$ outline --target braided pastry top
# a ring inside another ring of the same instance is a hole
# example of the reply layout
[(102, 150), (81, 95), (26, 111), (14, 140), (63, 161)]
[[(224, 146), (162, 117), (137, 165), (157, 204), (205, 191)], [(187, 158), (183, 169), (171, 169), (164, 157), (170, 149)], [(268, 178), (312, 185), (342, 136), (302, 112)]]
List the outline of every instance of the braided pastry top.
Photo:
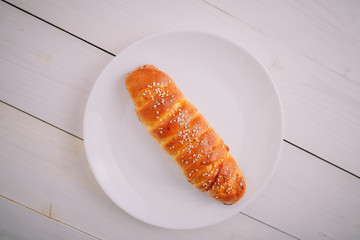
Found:
[(198, 189), (203, 192), (207, 192), (210, 196), (225, 204), (234, 204), (244, 195), (246, 188), (243, 174), (238, 167), (236, 162), (229, 152), (229, 148), (210, 125), (206, 119), (199, 112), (185, 97), (170, 77), (152, 65), (145, 65), (126, 75), (126, 86), (135, 106), (136, 113), (139, 119), (158, 143), (174, 160), (179, 165), (188, 181)]

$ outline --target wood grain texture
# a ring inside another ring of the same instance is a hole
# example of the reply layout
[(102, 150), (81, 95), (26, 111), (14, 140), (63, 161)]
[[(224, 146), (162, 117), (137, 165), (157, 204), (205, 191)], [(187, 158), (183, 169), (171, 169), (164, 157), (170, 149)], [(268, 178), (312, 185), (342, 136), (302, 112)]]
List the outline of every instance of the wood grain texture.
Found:
[(266, 237), (273, 239), (293, 239), (293, 237), (244, 215), (239, 214), (228, 220), (215, 226), (194, 230), (169, 230), (156, 227), (143, 223), (128, 215), (113, 203), (103, 192), (98, 185), (90, 169), (86, 159), (82, 141), (66, 133), (2, 103), (0, 103), (0, 158), (0, 184), (1, 194), (52, 218), (63, 222), (97, 237), (107, 239), (194, 239), (206, 236), (215, 239), (262, 239)]
[(301, 239), (360, 239), (360, 183), (359, 179), (331, 166), (304, 152), (292, 146), (286, 144), (283, 150), (280, 162), (274, 176), (269, 185), (258, 199), (243, 212), (259, 219), (266, 223), (269, 222), (274, 226), (287, 232)]
[(40, 240), (46, 240), (50, 239), (54, 240), (67, 239), (97, 239), (93, 237), (72, 228), (33, 211), (27, 208), (0, 196), (0, 239), (5, 240), (15, 240), (19, 239), (24, 240), (31, 240), (35, 239)]
[(360, 2), (355, 0), (347, 0), (343, 1), (331, 0), (303, 1), (292, 1), (282, 0), (264, 1), (260, 0), (252, 1), (246, 1), (228, 0), (224, 1), (214, 0), (206, 0), (204, 1), (214, 6), (257, 29), (262, 31), (278, 41), (290, 46), (314, 61), (325, 66), (329, 69), (337, 73), (356, 84), (360, 84), (360, 70), (358, 66), (360, 61)]
[[(317, 63), (317, 57), (311, 56), (299, 47), (295, 47), (270, 35), (260, 28), (255, 28), (249, 23), (240, 20), (202, 1), (171, 1), (152, 3), (140, 1), (111, 1), (104, 3), (93, 1), (80, 2), (52, 1), (41, 2), (33, 1), (11, 1), (19, 6), (115, 54), (134, 41), (151, 34), (170, 29), (188, 29), (214, 32), (231, 39), (244, 47), (254, 54), (269, 71), (276, 83), (283, 103), (285, 122), (285, 138), (298, 145), (355, 174), (360, 175), (360, 165), (356, 163), (360, 155), (358, 148), (360, 141), (360, 107), (360, 85), (339, 74), (324, 63)], [(36, 79), (36, 72), (46, 75), (49, 70), (35, 67), (29, 73), (23, 70), (16, 64), (8, 65), (8, 60), (3, 58), (3, 62), (7, 63), (6, 68), (7, 79), (1, 82), (6, 86), (0, 96), (9, 93), (6, 98), (7, 101), (81, 137), (81, 121), (80, 114), (83, 110), (86, 95), (76, 91), (76, 98), (83, 99), (74, 116), (66, 116), (68, 120), (54, 119), (48, 107), (69, 104), (72, 110), (77, 107), (66, 101), (60, 102), (49, 102), (49, 106), (39, 103), (30, 109), (27, 103), (33, 96), (30, 89), (12, 97), (13, 92), (20, 91), (18, 87), (8, 83), (9, 79), (21, 86), (25, 75), (30, 74)], [(11, 55), (15, 58), (21, 58), (26, 63), (35, 57), (16, 50), (18, 46), (38, 48), (48, 39), (36, 37), (29, 33), (21, 39), (28, 39), (19, 42), (12, 47)], [(11, 14), (7, 19), (17, 26), (36, 27), (40, 31), (46, 32), (49, 39), (48, 29), (36, 20), (25, 16), (17, 10), (1, 8), (5, 13), (10, 10)], [(86, 62), (78, 61), (72, 77), (81, 76), (96, 76), (93, 71), (89, 72), (98, 60), (97, 73), (109, 57), (106, 55), (92, 59), (91, 66), (85, 66)], [(293, 13), (292, 5), (286, 4), (290, 11), (283, 11), (282, 18), (287, 17), (291, 23), (301, 17), (304, 12)], [(317, 26), (308, 33), (314, 46), (325, 45), (317, 38), (310, 34), (322, 26)], [(257, 21), (275, 24), (279, 17), (273, 16), (274, 20), (256, 15)], [(80, 51), (81, 44), (74, 38), (75, 43), (67, 45), (63, 51), (73, 51), (72, 47), (76, 45), (76, 50)], [(253, 14), (258, 10), (266, 11), (260, 4), (249, 5)], [(73, 91), (60, 91), (66, 94), (63, 98), (68, 99), (74, 98)], [(293, 30), (285, 28), (283, 35), (290, 37)], [(68, 85), (68, 77), (60, 77), (62, 84)], [(342, 58), (346, 58), (347, 54), (333, 50)], [(64, 73), (53, 70), (52, 74), (60, 76)], [(331, 19), (327, 14), (324, 28)], [(16, 34), (12, 32), (13, 26), (8, 30), (10, 36)], [(41, 82), (41, 86), (47, 90), (46, 82)], [(88, 89), (91, 84), (83, 84), (83, 88)], [(3, 22), (3, 28), (8, 26), (8, 22)], [(42, 101), (50, 101), (47, 95)], [(306, 25), (308, 20), (304, 19), (302, 23)], [(66, 63), (66, 56), (60, 57)], [(74, 79), (70, 82), (77, 82), (82, 80)], [(2, 41), (9, 42), (6, 36)], [(278, 8), (285, 9), (281, 3)], [(52, 30), (56, 36), (61, 34)], [(315, 11), (320, 11), (315, 5)], [(353, 40), (353, 34), (348, 36)], [(59, 47), (54, 45), (50, 49)], [(66, 65), (59, 68), (66, 69)], [(67, 12), (66, 17), (62, 12)]]
[(1, 1), (0, 6), (0, 50), (1, 54), (0, 61), (0, 99), (55, 125), (78, 136), (82, 136), (82, 120), (87, 99), (92, 86), (97, 77), (105, 66), (113, 57), (96, 48), (77, 40), (73, 37), (27, 15)]

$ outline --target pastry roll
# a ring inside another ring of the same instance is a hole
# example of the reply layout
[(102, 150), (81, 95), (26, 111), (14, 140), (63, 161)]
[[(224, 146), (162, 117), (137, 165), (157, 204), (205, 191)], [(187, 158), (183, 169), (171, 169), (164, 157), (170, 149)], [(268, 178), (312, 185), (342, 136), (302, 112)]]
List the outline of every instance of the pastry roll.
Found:
[(181, 169), (187, 180), (195, 187), (201, 191), (207, 193), (215, 199), (227, 205), (234, 204), (242, 198), (246, 190), (244, 176), (238, 167), (236, 162), (229, 152), (229, 148), (194, 105), (188, 101), (177, 86), (172, 78), (152, 65), (145, 65), (128, 74), (125, 81), (128, 91), (134, 103), (136, 113), (139, 119), (162, 148), (165, 151), (171, 156)]

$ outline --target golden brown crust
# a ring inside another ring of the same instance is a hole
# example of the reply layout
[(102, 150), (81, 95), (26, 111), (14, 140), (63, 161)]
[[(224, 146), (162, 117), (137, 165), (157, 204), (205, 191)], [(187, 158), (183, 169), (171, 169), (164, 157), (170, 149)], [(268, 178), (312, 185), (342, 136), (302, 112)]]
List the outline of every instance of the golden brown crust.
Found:
[(188, 181), (201, 191), (206, 192), (215, 199), (225, 204), (232, 204), (237, 202), (244, 194), (246, 190), (245, 181), (243, 175), (238, 167), (234, 158), (230, 155), (228, 146), (223, 141), (207, 121), (190, 102), (186, 99), (173, 80), (166, 74), (151, 65), (146, 65), (139, 68), (127, 75), (125, 83), (130, 95), (134, 102), (136, 113), (139, 119), (146, 127), (149, 132), (164, 150), (173, 157), (174, 161), (179, 165)]
[(234, 203), (238, 201), (245, 193), (246, 189), (245, 181), (243, 175), (237, 165), (235, 161), (230, 154), (222, 163), (218, 177), (210, 190), (208, 191), (209, 195), (224, 203), (229, 205)]

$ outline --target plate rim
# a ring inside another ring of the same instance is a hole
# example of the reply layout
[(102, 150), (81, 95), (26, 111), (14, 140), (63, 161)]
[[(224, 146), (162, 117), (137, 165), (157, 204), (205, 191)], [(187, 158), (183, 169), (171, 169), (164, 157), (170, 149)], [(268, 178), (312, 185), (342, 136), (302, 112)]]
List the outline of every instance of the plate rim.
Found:
[(231, 44), (235, 46), (243, 51), (256, 62), (258, 66), (262, 68), (267, 77), (270, 82), (278, 103), (280, 134), (280, 139), (277, 140), (278, 144), (277, 155), (269, 175), (260, 188), (257, 193), (253, 195), (251, 200), (245, 204), (243, 206), (239, 211), (242, 211), (257, 199), (267, 186), (272, 178), (279, 163), (283, 147), (284, 131), (284, 120), (283, 107), (279, 92), (273, 79), (268, 71), (258, 59), (255, 55), (251, 54), (247, 49), (230, 39), (216, 34), (212, 32), (192, 30), (168, 30), (153, 34), (152, 34), (131, 43), (116, 54), (113, 59), (110, 60), (97, 77), (88, 96), (83, 117), (83, 137), (85, 152), (90, 168), (97, 182), (103, 191), (111, 200), (118, 207), (131, 216), (153, 226), (176, 230), (196, 229), (211, 226), (217, 224), (235, 216), (238, 212), (220, 219), (211, 223), (189, 227), (178, 227), (155, 224), (147, 220), (135, 215), (128, 209), (121, 206), (119, 204), (103, 186), (103, 184), (91, 160), (89, 147), (86, 129), (89, 109), (89, 103), (100, 81), (99, 80), (102, 76), (111, 66), (115, 59), (130, 48), (147, 41), (151, 39), (173, 34), (197, 34), (205, 36), (209, 36)]

